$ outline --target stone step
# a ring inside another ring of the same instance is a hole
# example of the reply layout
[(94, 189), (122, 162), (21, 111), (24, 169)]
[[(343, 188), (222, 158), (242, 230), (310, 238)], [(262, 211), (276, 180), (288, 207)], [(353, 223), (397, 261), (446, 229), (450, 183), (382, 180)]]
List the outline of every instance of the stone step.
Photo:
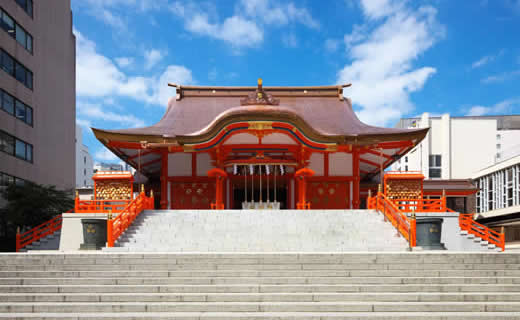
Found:
[(353, 312), (343, 313), (321, 312), (256, 312), (252, 313), (246, 312), (242, 313), (230, 312), (135, 312), (128, 313), (116, 312), (97, 312), (93, 313), (41, 313), (37, 314), (27, 313), (20, 313), (0, 314), (0, 319), (22, 320), (29, 319), (100, 319), (107, 320), (130, 319), (157, 319), (180, 320), (358, 320), (362, 319), (379, 320), (469, 320), (475, 319), (482, 320), (516, 320), (520, 319), (520, 313), (516, 312), (394, 312), (390, 313), (384, 312)]
[(82, 285), (74, 284), (66, 284), (14, 285), (0, 285), (0, 293), (74, 293), (86, 292), (91, 293), (111, 293), (126, 292), (141, 293), (164, 292), (175, 293), (179, 292), (202, 293), (226, 292), (233, 293), (247, 292), (252, 293), (258, 292), (265, 293), (298, 293), (321, 292), (370, 292), (374, 293), (381, 292), (412, 292), (417, 293), (428, 292), (520, 292), (520, 287), (516, 284), (365, 284), (361, 285), (357, 284), (288, 284), (273, 285), (265, 284), (261, 285), (257, 284), (236, 284), (202, 285), (189, 284), (180, 285), (150, 284), (144, 285), (134, 284), (130, 285), (120, 284), (107, 284), (103, 285), (87, 284)]
[(306, 284), (312, 285), (347, 284), (367, 285), (378, 284), (463, 284), (490, 284), (488, 285), (516, 284), (520, 283), (517, 278), (514, 280), (497, 282), (496, 278), (492, 283), (491, 280), (471, 282), (471, 279), (456, 282), (448, 281), (443, 281), (443, 278), (439, 278), (429, 281), (420, 280), (412, 281), (401, 279), (385, 281), (384, 279), (374, 279), (366, 282), (348, 277), (157, 277), (133, 278), (135, 277), (119, 278), (78, 278), (70, 277), (68, 278), (0, 278), (0, 285), (45, 285), (49, 284), (60, 285), (180, 285), (184, 284), (193, 285), (223, 285), (230, 284), (261, 285)]
[(92, 303), (70, 302), (36, 302), (32, 303), (16, 302), (0, 303), (0, 312), (6, 313), (31, 312), (35, 313), (52, 312), (56, 313), (65, 312), (69, 313), (74, 312), (520, 312), (520, 302), (402, 302), (398, 303), (392, 302), (361, 302), (355, 301), (353, 302), (98, 302)]
[(52, 293), (22, 293), (0, 294), (0, 302), (119, 302), (328, 302), (351, 302), (362, 301), (385, 302), (433, 302), (437, 301), (460, 302), (484, 302), (488, 301), (495, 302), (520, 301), (520, 292), (512, 292), (506, 293), (500, 292), (478, 293), (457, 292), (441, 293), (431, 293), (427, 292), (417, 293), (404, 292), (376, 293), (357, 292), (353, 293), (320, 293), (313, 292), (309, 293), (62, 293), (58, 294)]

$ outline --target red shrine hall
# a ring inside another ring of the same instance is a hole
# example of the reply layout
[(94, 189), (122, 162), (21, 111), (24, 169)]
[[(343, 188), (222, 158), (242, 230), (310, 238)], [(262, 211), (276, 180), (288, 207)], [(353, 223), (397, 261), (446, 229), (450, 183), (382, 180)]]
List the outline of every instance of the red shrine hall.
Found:
[(256, 87), (218, 87), (169, 85), (176, 88), (176, 96), (170, 99), (166, 113), (158, 123), (144, 128), (113, 130), (93, 129), (97, 139), (124, 161), (148, 178), (147, 188), (152, 188), (159, 199), (157, 205), (164, 209), (340, 209), (360, 208), (362, 199), (366, 198), (368, 189), (359, 187), (377, 179), (379, 173), (410, 150), (424, 138), (428, 129), (401, 129), (376, 127), (362, 123), (354, 113), (351, 101), (344, 97), (343, 90), (351, 85), (296, 87), (263, 87), (260, 78)]

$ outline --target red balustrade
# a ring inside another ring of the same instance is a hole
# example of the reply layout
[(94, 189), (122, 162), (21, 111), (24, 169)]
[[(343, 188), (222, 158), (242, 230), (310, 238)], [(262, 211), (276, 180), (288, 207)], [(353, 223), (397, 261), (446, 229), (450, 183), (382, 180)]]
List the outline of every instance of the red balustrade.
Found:
[(462, 230), (466, 231), (470, 234), (477, 236), (485, 241), (495, 245), (505, 251), (505, 234), (497, 232), (473, 220), (473, 214), (459, 214), (459, 225)]
[(143, 211), (149, 209), (154, 209), (154, 203), (153, 190), (150, 197), (147, 197), (143, 191), (134, 199), (114, 218), (112, 218), (110, 213), (107, 222), (107, 247), (113, 247), (115, 242), (119, 237), (132, 223), (139, 214)]
[(409, 218), (404, 214), (394, 202), (386, 197), (382, 192), (378, 192), (376, 196), (372, 197), (368, 197), (367, 202), (367, 209), (374, 209), (382, 212), (386, 219), (392, 223), (392, 224), (398, 231), (409, 243), (410, 247), (416, 247), (416, 222), (415, 217)]
[(61, 229), (62, 225), (62, 216), (61, 214), (21, 234), (17, 231), (16, 238), (16, 252), (19, 252), (23, 248), (38, 240), (47, 236)]
[(447, 198), (443, 197), (439, 199), (391, 199), (392, 202), (396, 204), (399, 209), (404, 212), (413, 212), (411, 211), (420, 212), (446, 212), (447, 210), (446, 203), (446, 199)]
[(75, 206), (74, 213), (105, 213), (112, 212), (116, 213), (121, 212), (127, 207), (131, 200), (80, 200), (79, 197), (76, 197), (75, 202)]

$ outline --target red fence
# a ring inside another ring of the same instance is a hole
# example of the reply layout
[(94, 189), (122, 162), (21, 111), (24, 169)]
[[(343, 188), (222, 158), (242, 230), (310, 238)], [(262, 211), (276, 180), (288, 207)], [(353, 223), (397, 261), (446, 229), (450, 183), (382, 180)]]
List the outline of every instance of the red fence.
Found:
[(439, 199), (391, 199), (391, 201), (395, 203), (401, 211), (406, 212), (413, 212), (411, 211), (420, 212), (447, 212), (446, 201), (446, 197), (443, 197)]
[(109, 219), (107, 221), (107, 247), (113, 247), (115, 242), (119, 237), (132, 223), (139, 214), (144, 210), (150, 209), (154, 209), (154, 198), (152, 193), (150, 197), (147, 197), (143, 190), (136, 199), (133, 199), (113, 220), (109, 215)]
[(46, 222), (43, 223), (21, 234), (17, 231), (16, 240), (16, 252), (25, 247), (36, 241), (49, 235), (61, 229), (62, 225), (62, 215), (60, 214)]
[(410, 247), (416, 247), (416, 222), (415, 217), (409, 218), (399, 209), (395, 203), (389, 200), (383, 193), (379, 192), (376, 196), (367, 198), (367, 205), (368, 209), (375, 209), (383, 213), (384, 215), (392, 224), (398, 231), (409, 243)]
[(105, 213), (112, 212), (117, 213), (123, 211), (127, 207), (131, 200), (80, 200), (79, 197), (76, 197), (75, 202), (75, 206), (74, 213)]
[(459, 225), (461, 229), (466, 231), (470, 234), (472, 234), (479, 237), (485, 241), (495, 245), (505, 251), (505, 233), (499, 233), (473, 220), (472, 214), (459, 214)]

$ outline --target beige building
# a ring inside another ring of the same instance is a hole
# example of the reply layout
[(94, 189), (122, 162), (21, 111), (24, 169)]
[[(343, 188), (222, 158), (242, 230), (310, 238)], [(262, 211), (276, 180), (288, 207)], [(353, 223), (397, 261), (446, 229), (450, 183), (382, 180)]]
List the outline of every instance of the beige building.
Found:
[(0, 186), (12, 181), (22, 181), (26, 180), (48, 185), (54, 185), (61, 189), (72, 189), (75, 185), (75, 37), (72, 32), (72, 14), (69, 0), (38, 1), (28, 0), (2, 0), (0, 4)]

